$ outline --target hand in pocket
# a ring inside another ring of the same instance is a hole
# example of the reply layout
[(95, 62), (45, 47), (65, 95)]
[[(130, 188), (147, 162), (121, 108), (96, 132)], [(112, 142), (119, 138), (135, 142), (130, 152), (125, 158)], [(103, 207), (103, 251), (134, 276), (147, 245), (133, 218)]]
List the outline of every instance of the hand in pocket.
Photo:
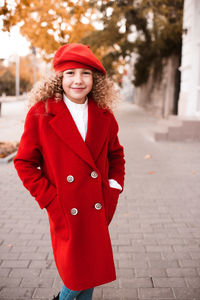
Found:
[(120, 192), (120, 190), (116, 188), (108, 187), (110, 186), (105, 186), (104, 198), (105, 208), (107, 224), (109, 225), (114, 215), (117, 205)]
[(58, 197), (56, 196), (50, 203), (46, 208), (49, 217), (49, 221), (51, 229), (53, 229), (54, 233), (63, 239), (68, 239), (68, 229), (66, 225), (66, 222), (65, 217), (60, 204)]

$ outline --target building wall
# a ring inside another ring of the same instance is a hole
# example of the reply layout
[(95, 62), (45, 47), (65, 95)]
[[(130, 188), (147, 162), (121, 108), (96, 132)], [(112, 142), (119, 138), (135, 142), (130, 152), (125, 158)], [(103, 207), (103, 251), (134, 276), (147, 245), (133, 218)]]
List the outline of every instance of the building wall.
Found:
[(183, 31), (182, 61), (180, 69), (181, 73), (181, 83), (179, 99), (178, 115), (182, 117), (196, 116), (200, 116), (200, 0), (185, 0), (184, 5)]
[(165, 60), (161, 80), (155, 80), (151, 75), (148, 80), (147, 83), (135, 89), (134, 97), (135, 103), (141, 106), (150, 111), (155, 115), (159, 116), (166, 117), (175, 113), (176, 111), (175, 94), (176, 96), (176, 87), (175, 85), (177, 73), (176, 73), (179, 66), (179, 61), (177, 56), (173, 56)]

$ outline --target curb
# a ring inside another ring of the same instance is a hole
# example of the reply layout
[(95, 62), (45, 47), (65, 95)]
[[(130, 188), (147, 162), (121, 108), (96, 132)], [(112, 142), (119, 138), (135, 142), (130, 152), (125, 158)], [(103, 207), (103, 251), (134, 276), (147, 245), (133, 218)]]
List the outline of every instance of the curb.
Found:
[(16, 155), (17, 153), (17, 151), (14, 152), (3, 158), (0, 158), (0, 164), (7, 163), (11, 162)]

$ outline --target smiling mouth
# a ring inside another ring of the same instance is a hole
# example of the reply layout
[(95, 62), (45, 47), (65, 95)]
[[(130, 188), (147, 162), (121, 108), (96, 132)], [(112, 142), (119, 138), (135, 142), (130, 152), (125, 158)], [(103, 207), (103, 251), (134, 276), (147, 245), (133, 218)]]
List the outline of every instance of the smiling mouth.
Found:
[(84, 89), (84, 87), (72, 87), (72, 89), (80, 90)]

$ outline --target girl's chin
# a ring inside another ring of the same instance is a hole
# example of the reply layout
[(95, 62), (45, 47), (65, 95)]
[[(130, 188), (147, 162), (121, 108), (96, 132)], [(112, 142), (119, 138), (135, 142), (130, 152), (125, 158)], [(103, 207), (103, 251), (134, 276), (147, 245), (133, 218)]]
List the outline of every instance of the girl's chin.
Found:
[(68, 97), (72, 102), (79, 103), (81, 104), (85, 102), (87, 95), (86, 96), (78, 97)]

